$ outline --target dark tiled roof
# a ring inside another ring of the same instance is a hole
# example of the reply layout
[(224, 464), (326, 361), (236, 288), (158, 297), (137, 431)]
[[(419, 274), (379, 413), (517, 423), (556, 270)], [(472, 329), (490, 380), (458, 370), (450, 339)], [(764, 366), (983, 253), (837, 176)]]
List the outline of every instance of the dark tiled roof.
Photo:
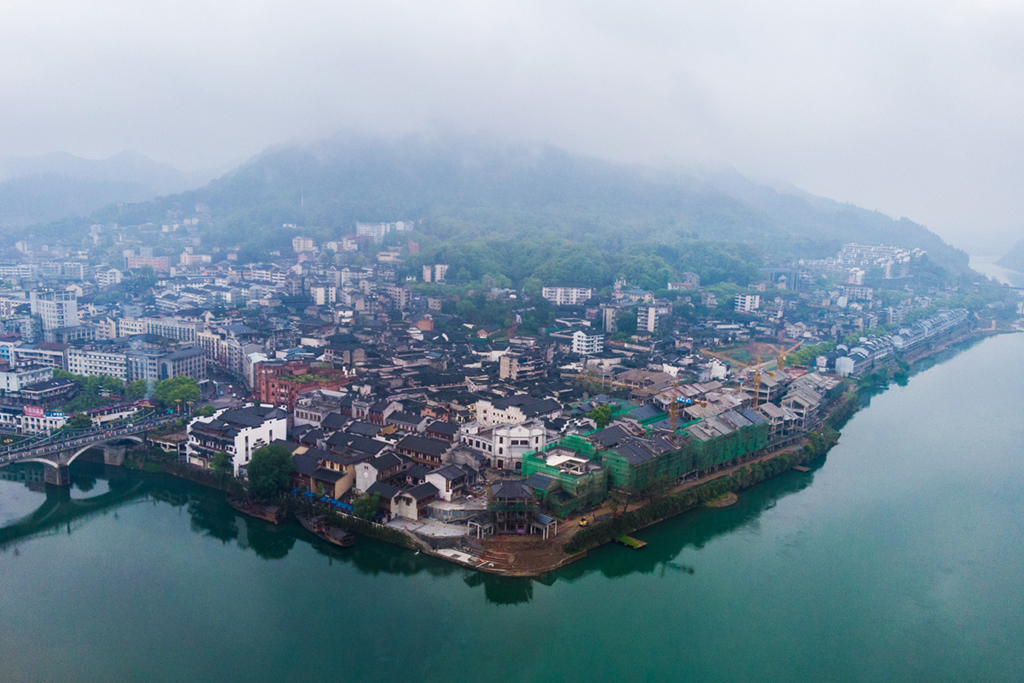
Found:
[(376, 494), (380, 496), (384, 499), (390, 500), (398, 493), (402, 490), (399, 488), (383, 482), (378, 481), (371, 485), (366, 492), (370, 495)]
[(454, 437), (460, 432), (460, 426), (443, 421), (438, 420), (433, 422), (425, 428), (427, 433), (431, 432), (439, 434), (443, 434)]
[(382, 429), (379, 426), (360, 421), (355, 421), (348, 425), (345, 431), (351, 434), (367, 437), (372, 437), (378, 435)]
[(439, 475), (448, 480), (455, 480), (466, 476), (466, 473), (459, 466), (453, 465), (449, 465), (433, 471), (431, 474)]
[(345, 476), (346, 476), (344, 472), (331, 470), (326, 468), (320, 467), (311, 475), (317, 480), (323, 481), (334, 484)]
[(387, 452), (379, 455), (371, 460), (370, 463), (377, 471), (381, 471), (402, 465), (402, 461), (395, 453)]
[(432, 484), (428, 483), (424, 483), (404, 491), (404, 495), (408, 495), (418, 501), (434, 496), (438, 493), (438, 489)]
[(553, 478), (538, 472), (535, 472), (522, 482), (532, 489), (548, 490), (548, 489), (556, 480)]
[(335, 431), (341, 429), (349, 422), (349, 418), (336, 412), (332, 412), (327, 414), (321, 422), (321, 428), (330, 431)]
[(416, 481), (416, 480), (420, 481), (424, 480), (425, 476), (433, 470), (421, 464), (414, 464), (404, 473), (407, 478)]
[(452, 447), (452, 444), (446, 441), (413, 435), (408, 435), (398, 442), (396, 448), (409, 450), (418, 453), (424, 453), (440, 457)]
[(372, 454), (376, 454), (388, 446), (387, 443), (352, 434), (348, 434), (343, 432), (336, 432), (327, 440), (327, 444), (334, 450), (338, 451), (346, 449), (354, 450)]
[(500, 481), (491, 485), (491, 491), (493, 498), (501, 500), (514, 499), (528, 499), (533, 497), (533, 491), (521, 481)]

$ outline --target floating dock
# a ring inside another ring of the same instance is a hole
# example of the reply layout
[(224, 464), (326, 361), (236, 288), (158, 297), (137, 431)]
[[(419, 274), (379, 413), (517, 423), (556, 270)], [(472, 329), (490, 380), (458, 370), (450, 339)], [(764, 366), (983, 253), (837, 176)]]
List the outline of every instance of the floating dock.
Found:
[(641, 541), (623, 534), (615, 537), (615, 541), (633, 549), (636, 550), (640, 549), (646, 546), (646, 542)]

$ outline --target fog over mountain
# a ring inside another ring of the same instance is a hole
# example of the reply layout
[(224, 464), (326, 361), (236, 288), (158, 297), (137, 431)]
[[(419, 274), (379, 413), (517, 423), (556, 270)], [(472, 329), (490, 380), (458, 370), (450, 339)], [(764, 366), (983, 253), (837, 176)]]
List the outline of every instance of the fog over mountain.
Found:
[(202, 188), (145, 202), (106, 207), (86, 218), (37, 228), (37, 233), (65, 239), (83, 233), (90, 222), (164, 223), (168, 216), (187, 217), (203, 206), (203, 231), (210, 244), (226, 248), (240, 244), (247, 258), (264, 258), (271, 250), (289, 250), (292, 233), (281, 229), (282, 224), (298, 224), (305, 233), (326, 240), (354, 232), (356, 221), (405, 220), (424, 221), (425, 235), (456, 244), (484, 237), (567, 239), (613, 250), (644, 242), (671, 246), (680, 240), (710, 240), (748, 243), (769, 260), (832, 256), (844, 242), (883, 243), (927, 250), (936, 263), (957, 273), (967, 269), (967, 257), (920, 224), (792, 190), (785, 193), (750, 180), (731, 168), (691, 167), (667, 170), (613, 162), (570, 153), (550, 145), (514, 143), (487, 136), (420, 135), (391, 138), (343, 134), (313, 143), (283, 145), (270, 149)]
[(317, 139), (345, 129), (389, 136), (436, 130), (467, 134), (485, 131), (519, 140), (540, 140), (577, 154), (667, 168), (690, 160), (734, 167), (744, 175), (775, 186), (790, 183), (811, 193), (920, 222), (958, 246), (1000, 254), (1024, 235), (1024, 131), (1019, 122), (1024, 105), (1024, 5), (1004, 0), (977, 2), (871, 1), (858, 3), (752, 2), (499, 2), (482, 4), (451, 0), (428, 3), (259, 3), (247, 5), (158, 0), (131, 8), (112, 0), (43, 0), (0, 7), (0, 157), (40, 155), (55, 150), (98, 159), (129, 148), (184, 169), (235, 166), (268, 146), (296, 139)]
[(109, 204), (138, 202), (200, 186), (210, 178), (205, 173), (185, 173), (166, 163), (159, 163), (137, 152), (125, 151), (104, 159), (85, 159), (66, 152), (57, 152), (31, 157), (9, 157), (0, 159), (0, 226), (15, 227), (51, 221), (74, 215), (83, 216)]

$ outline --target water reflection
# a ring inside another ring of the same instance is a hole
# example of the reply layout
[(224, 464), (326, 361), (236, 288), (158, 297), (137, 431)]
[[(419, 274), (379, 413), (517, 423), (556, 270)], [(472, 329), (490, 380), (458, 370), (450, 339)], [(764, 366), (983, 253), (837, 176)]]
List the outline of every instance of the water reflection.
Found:
[[(557, 581), (575, 582), (595, 572), (612, 579), (636, 573), (657, 573), (662, 577), (692, 575), (696, 569), (676, 561), (680, 553), (688, 546), (699, 548), (715, 538), (757, 523), (760, 513), (773, 507), (779, 498), (801, 490), (810, 484), (813, 474), (792, 473), (764, 483), (742, 494), (740, 503), (730, 508), (697, 510), (638, 533), (649, 543), (643, 550), (635, 551), (617, 546), (607, 546), (594, 550), (589, 557), (536, 579), (505, 577), (477, 572), (434, 558), (361, 536), (354, 547), (339, 548), (308, 533), (293, 519), (280, 527), (240, 515), (227, 502), (223, 493), (171, 477), (137, 472), (95, 463), (73, 463), (71, 473), (73, 485), (82, 491), (106, 490), (86, 498), (72, 498), (66, 489), (45, 486), (45, 499), (34, 512), (0, 529), (0, 552), (34, 537), (73, 531), (90, 516), (146, 499), (187, 510), (190, 531), (247, 550), (268, 561), (284, 559), (300, 541), (331, 562), (340, 562), (368, 575), (387, 574), (409, 576), (423, 572), (439, 577), (461, 574), (469, 587), (482, 586), (486, 602), (498, 605), (518, 605), (532, 601), (535, 582), (550, 586)], [(21, 475), (26, 486), (40, 488), (34, 474)]]

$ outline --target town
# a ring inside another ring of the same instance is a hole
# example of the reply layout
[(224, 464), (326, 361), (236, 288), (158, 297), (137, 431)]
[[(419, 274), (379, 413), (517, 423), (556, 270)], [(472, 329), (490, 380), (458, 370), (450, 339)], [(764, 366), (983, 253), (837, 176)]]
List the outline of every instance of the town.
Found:
[(278, 480), (248, 484), (270, 509), (282, 499), (345, 521), (359, 519), (365, 530), (473, 568), (504, 573), (544, 571), (569, 561), (572, 537), (626, 512), (725, 473), (803, 448), (856, 386), (905, 381), (911, 363), (979, 329), (1003, 330), (1022, 314), (1020, 299), (1004, 287), (952, 284), (928, 276), (926, 252), (890, 246), (845, 244), (834, 257), (763, 266), (754, 281), (702, 283), (701, 273), (685, 271), (656, 286), (617, 278), (598, 288), (571, 281), (534, 282), (517, 289), (499, 272), (469, 282), (452, 263), (422, 262), (417, 221), (357, 223), (354, 232), (320, 244), (290, 223), (292, 251), (249, 263), (240, 249), (205, 248), (199, 228), (207, 214), (197, 205), (195, 214), (160, 225), (92, 225), (89, 250), (19, 240), (16, 259), (0, 265), (0, 391), (0, 464), (34, 460), (55, 468), (51, 483), (62, 484), (67, 461), (100, 441), (135, 435), (139, 459), (156, 452), (195, 472), (217, 472), (242, 486), (261, 457), (272, 452), (289, 460)]

